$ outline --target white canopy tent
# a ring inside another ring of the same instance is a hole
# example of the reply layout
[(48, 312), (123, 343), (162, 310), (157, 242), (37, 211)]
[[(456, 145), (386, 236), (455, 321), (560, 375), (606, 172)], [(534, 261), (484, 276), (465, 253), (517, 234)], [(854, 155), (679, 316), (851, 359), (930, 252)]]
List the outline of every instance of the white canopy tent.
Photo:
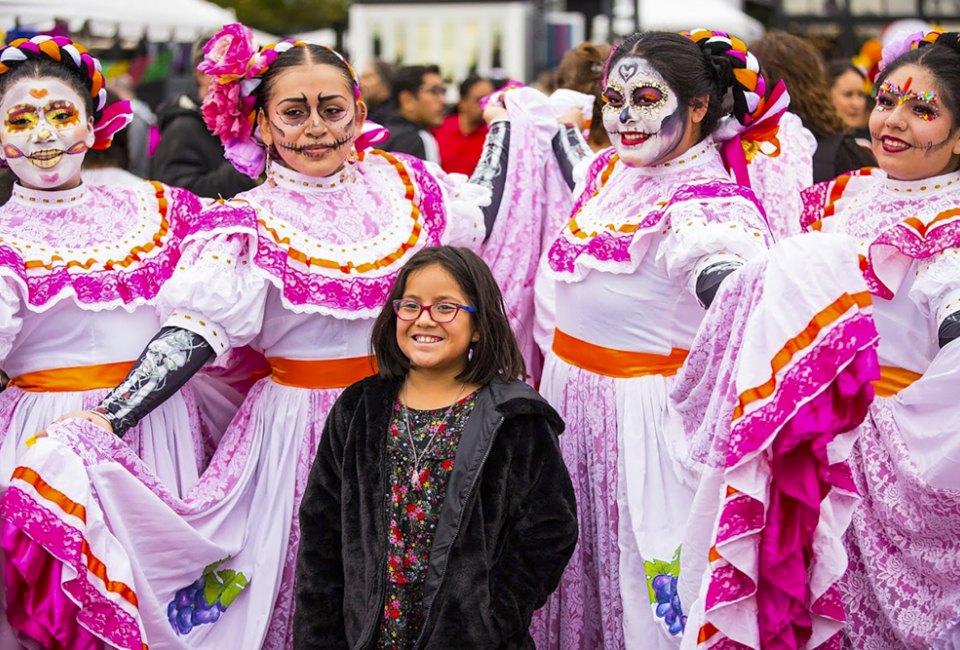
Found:
[(748, 15), (728, 0), (681, 0), (677, 2), (667, 2), (663, 0), (638, 0), (639, 22), (641, 30), (657, 30), (680, 31), (703, 28), (726, 32), (743, 40), (748, 43), (762, 36), (765, 32), (762, 23)]
[(295, 33), (290, 35), (291, 38), (330, 47), (336, 47), (337, 32), (332, 29), (320, 29), (311, 31)]
[[(225, 24), (237, 21), (233, 10), (223, 8), (205, 0), (164, 0), (157, 2), (119, 0), (0, 0), (0, 29), (8, 30), (18, 25), (42, 30), (50, 27), (55, 19), (66, 21), (72, 33), (86, 28), (95, 36), (116, 36), (126, 39), (138, 39), (145, 35), (150, 40), (156, 42), (176, 41), (188, 42), (207, 32), (215, 31)], [(260, 43), (274, 42), (277, 37), (261, 32), (254, 33)]]

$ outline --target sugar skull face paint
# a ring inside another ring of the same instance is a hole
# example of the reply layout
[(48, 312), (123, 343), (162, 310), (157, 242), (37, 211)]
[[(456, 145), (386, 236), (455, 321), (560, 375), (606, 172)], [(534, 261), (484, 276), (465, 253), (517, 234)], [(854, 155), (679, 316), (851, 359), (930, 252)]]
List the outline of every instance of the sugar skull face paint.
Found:
[(94, 142), (93, 119), (86, 115), (84, 101), (71, 86), (61, 80), (53, 78), (25, 79), (13, 83), (0, 100), (0, 113), (3, 117), (3, 126), (0, 130), (0, 153), (23, 186), (35, 189), (65, 189), (77, 186), (80, 182), (80, 170), (86, 151)]
[(886, 112), (896, 106), (900, 106), (912, 102), (912, 109), (921, 120), (930, 121), (937, 119), (940, 114), (937, 92), (933, 90), (912, 90), (913, 78), (908, 76), (902, 89), (888, 79), (881, 84), (878, 90), (875, 111)]
[(346, 161), (365, 118), (365, 104), (354, 99), (353, 90), (336, 67), (327, 64), (300, 65), (283, 73), (274, 83), (270, 98), (258, 117), (260, 132), (266, 144), (275, 147), (283, 163), (298, 172), (315, 177), (329, 176), (339, 170)]
[(681, 109), (676, 93), (646, 59), (633, 56), (625, 56), (616, 62), (608, 72), (607, 84), (603, 92), (603, 124), (621, 159), (627, 164), (635, 166), (652, 166), (669, 158), (684, 138), (686, 127), (686, 111)]

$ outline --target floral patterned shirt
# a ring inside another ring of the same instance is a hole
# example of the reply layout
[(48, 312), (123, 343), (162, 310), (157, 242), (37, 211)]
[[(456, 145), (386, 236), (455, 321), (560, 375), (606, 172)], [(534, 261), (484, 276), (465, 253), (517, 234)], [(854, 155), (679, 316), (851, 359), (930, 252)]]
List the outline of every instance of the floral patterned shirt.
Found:
[[(449, 476), (453, 469), (456, 451), (466, 422), (475, 404), (475, 393), (462, 398), (450, 408), (407, 411), (412, 436), (407, 430), (404, 406), (397, 399), (387, 435), (387, 457), (388, 493), (385, 498), (386, 519), (388, 523), (387, 583), (383, 614), (379, 630), (379, 648), (401, 650), (412, 647), (420, 633), (423, 610), (423, 587), (429, 563), (429, 558)], [(411, 436), (420, 463), (417, 469), (411, 447)]]

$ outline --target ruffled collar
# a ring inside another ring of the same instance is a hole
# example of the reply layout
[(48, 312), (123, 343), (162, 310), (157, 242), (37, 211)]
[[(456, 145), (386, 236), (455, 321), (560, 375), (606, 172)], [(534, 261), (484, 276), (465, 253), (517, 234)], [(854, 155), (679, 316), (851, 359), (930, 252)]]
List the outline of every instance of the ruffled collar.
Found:
[(29, 189), (17, 183), (12, 187), (11, 201), (41, 208), (58, 209), (85, 202), (90, 196), (87, 185), (83, 184), (71, 189), (63, 190), (43, 190)]
[(889, 178), (882, 170), (878, 170), (873, 173), (881, 178), (884, 191), (901, 199), (935, 196), (948, 189), (954, 191), (960, 188), (960, 170), (941, 175), (913, 181), (902, 181)]
[(660, 176), (698, 168), (717, 159), (717, 145), (713, 140), (711, 136), (690, 148), (678, 157), (651, 167), (637, 167), (623, 164), (638, 175), (651, 176)]
[(327, 177), (318, 177), (306, 175), (284, 166), (272, 162), (268, 168), (268, 176), (277, 186), (301, 192), (324, 191), (334, 191), (351, 184), (355, 181), (357, 172), (355, 164), (348, 161), (341, 170)]

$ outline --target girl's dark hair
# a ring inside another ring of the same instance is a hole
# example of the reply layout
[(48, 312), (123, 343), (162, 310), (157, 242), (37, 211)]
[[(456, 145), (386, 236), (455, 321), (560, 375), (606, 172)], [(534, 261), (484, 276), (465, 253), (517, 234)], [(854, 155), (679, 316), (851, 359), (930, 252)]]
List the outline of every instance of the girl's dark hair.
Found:
[(831, 85), (828, 81), (824, 61), (818, 50), (807, 40), (779, 30), (770, 30), (761, 39), (750, 44), (750, 49), (761, 63), (768, 89), (772, 89), (778, 81), (783, 80), (790, 95), (790, 111), (796, 114), (805, 126), (817, 137), (829, 137), (846, 132), (846, 125), (837, 112), (830, 93)]
[[(0, 75), (0, 97), (16, 82), (26, 78), (39, 79), (45, 77), (52, 77), (65, 82), (81, 97), (88, 117), (93, 117), (95, 122), (99, 119), (90, 90), (90, 82), (79, 70), (65, 64), (56, 62), (47, 58), (28, 58), (27, 60), (10, 65), (10, 70)], [(63, 58), (70, 58), (67, 54)]]
[(720, 118), (729, 112), (723, 105), (723, 99), (733, 83), (733, 69), (730, 61), (723, 57), (705, 51), (687, 37), (671, 32), (648, 31), (637, 33), (627, 38), (613, 54), (607, 66), (608, 70), (623, 56), (639, 56), (649, 61), (677, 94), (679, 105), (697, 109), (702, 107), (701, 97), (709, 96), (706, 114), (700, 124), (702, 140), (714, 132)]
[(589, 143), (593, 145), (604, 147), (611, 143), (602, 123), (602, 111), (603, 75), (604, 63), (610, 52), (610, 46), (605, 44), (582, 43), (576, 47), (567, 51), (563, 56), (557, 68), (557, 87), (569, 89), (594, 96), (594, 104), (591, 121)]
[(934, 43), (921, 42), (919, 48), (906, 52), (888, 65), (875, 81), (875, 90), (896, 70), (906, 65), (916, 65), (929, 71), (934, 77), (944, 105), (953, 114), (953, 129), (960, 127), (960, 33), (951, 32), (941, 34)]
[(259, 110), (265, 107), (271, 97), (276, 80), (285, 70), (302, 65), (313, 64), (324, 64), (331, 65), (337, 68), (351, 90), (355, 90), (355, 80), (349, 67), (339, 56), (329, 49), (313, 44), (308, 44), (293, 47), (278, 55), (276, 59), (263, 74), (261, 84), (254, 92), (256, 98), (255, 110)]
[(472, 350), (464, 370), (456, 379), (468, 383), (484, 385), (499, 376), (507, 380), (526, 377), (526, 368), (518, 345), (508, 320), (500, 289), (489, 268), (480, 257), (468, 249), (449, 246), (426, 247), (411, 257), (398, 274), (386, 302), (374, 323), (371, 338), (371, 346), (376, 358), (380, 376), (384, 378), (402, 378), (410, 369), (409, 361), (400, 349), (397, 339), (397, 321), (392, 302), (404, 296), (409, 275), (430, 265), (437, 264), (452, 276), (463, 292), (467, 303), (477, 310), (472, 314), (462, 311), (456, 318), (468, 317), (472, 319), (475, 331), (479, 333), (479, 340), (472, 344)]

